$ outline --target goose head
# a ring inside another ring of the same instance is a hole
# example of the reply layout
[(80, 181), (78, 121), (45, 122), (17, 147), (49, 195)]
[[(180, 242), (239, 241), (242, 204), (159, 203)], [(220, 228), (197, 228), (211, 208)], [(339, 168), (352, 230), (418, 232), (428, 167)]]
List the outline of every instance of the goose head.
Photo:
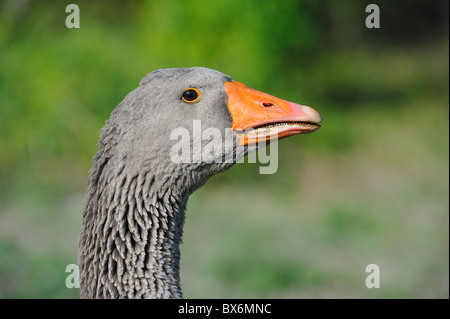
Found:
[(141, 170), (145, 166), (149, 166), (155, 174), (169, 175), (174, 178), (190, 175), (185, 181), (191, 192), (202, 185), (208, 178), (230, 167), (249, 152), (274, 140), (293, 135), (313, 132), (320, 127), (321, 117), (314, 109), (284, 100), (248, 87), (243, 84), (220, 72), (202, 67), (162, 69), (153, 71), (141, 80), (140, 86), (129, 94), (114, 110), (104, 130), (104, 135), (114, 135), (115, 157), (123, 162), (125, 157), (128, 170)]
[(163, 69), (151, 72), (140, 82), (140, 86), (128, 94), (112, 112), (103, 129), (89, 178), (79, 241), (80, 291), (81, 298), (182, 298), (179, 275), (180, 245), (188, 196), (212, 176), (225, 170), (250, 151), (277, 139), (297, 134), (313, 132), (319, 128), (320, 115), (310, 107), (289, 102), (250, 88), (217, 71), (205, 68)]

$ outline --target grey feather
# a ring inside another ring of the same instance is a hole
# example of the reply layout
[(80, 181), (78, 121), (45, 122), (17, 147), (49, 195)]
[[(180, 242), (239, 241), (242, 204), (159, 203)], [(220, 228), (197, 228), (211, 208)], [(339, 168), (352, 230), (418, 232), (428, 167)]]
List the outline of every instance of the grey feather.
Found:
[[(232, 121), (227, 106), (227, 97), (224, 87), (224, 82), (233, 80), (222, 73), (204, 68), (188, 68), (184, 69), (165, 69), (152, 72), (142, 79), (140, 86), (126, 96), (114, 110), (103, 128), (88, 182), (79, 243), (80, 293), (82, 298), (181, 298), (180, 277), (180, 248), (187, 201), (190, 194), (205, 183), (210, 177), (231, 167), (233, 163), (192, 163), (174, 164), (169, 158), (171, 143), (169, 136), (172, 129), (182, 126), (192, 131), (192, 120), (197, 119), (205, 123), (205, 127), (214, 127), (223, 130), (232, 126)], [(202, 101), (193, 105), (180, 100), (184, 88), (195, 87), (202, 89)], [(234, 144), (230, 149), (223, 149), (222, 157), (237, 154), (237, 160), (244, 156), (247, 150)]]

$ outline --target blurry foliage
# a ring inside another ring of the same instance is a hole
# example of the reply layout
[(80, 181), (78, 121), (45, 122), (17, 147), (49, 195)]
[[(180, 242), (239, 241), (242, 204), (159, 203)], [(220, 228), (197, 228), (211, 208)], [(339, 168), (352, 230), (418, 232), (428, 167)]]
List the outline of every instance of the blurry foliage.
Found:
[(255, 294), (264, 295), (270, 293), (278, 292), (300, 286), (306, 289), (326, 283), (329, 279), (321, 272), (311, 265), (303, 265), (297, 262), (276, 260), (269, 256), (261, 260), (252, 259), (248, 259), (244, 256), (236, 256), (215, 260), (216, 269), (213, 270), (217, 274), (218, 280), (222, 281), (226, 284), (234, 285), (243, 290)]
[[(214, 1), (171, 1), (92, 2), (80, 0), (81, 29), (68, 30), (64, 25), (66, 1), (3, 1), (0, 19), (0, 101), (0, 139), (0, 172), (5, 173), (23, 165), (34, 164), (36, 169), (46, 169), (50, 162), (65, 161), (86, 164), (85, 159), (94, 153), (98, 132), (110, 112), (128, 92), (137, 86), (140, 79), (154, 69), (168, 67), (205, 66), (219, 70), (251, 86), (304, 103), (318, 105), (322, 111), (333, 103), (339, 107), (347, 107), (375, 100), (385, 104), (408, 94), (405, 90), (425, 89), (436, 91), (444, 89), (446, 82), (427, 84), (426, 70), (411, 65), (415, 60), (413, 56), (400, 61), (393, 60), (389, 75), (374, 71), (381, 54), (390, 54), (378, 48), (368, 55), (366, 50), (342, 53), (343, 44), (370, 46), (375, 34), (381, 34), (389, 40), (391, 30), (398, 30), (399, 25), (408, 25), (413, 32), (428, 21), (427, 30), (436, 33), (432, 40), (444, 32), (443, 19), (433, 21), (418, 19), (405, 23), (405, 19), (393, 23), (401, 6), (383, 3), (383, 33), (355, 26), (363, 23), (365, 15), (362, 2), (356, 1)], [(437, 6), (426, 5), (430, 16), (443, 15), (441, 8), (447, 5), (445, 1), (435, 1)], [(425, 5), (419, 1), (408, 2), (414, 14)], [(401, 34), (413, 44), (417, 39), (410, 30)], [(443, 61), (436, 61), (435, 65), (441, 73)], [(411, 74), (399, 74), (396, 68), (402, 71)]]
[[(383, 291), (363, 292), (364, 296), (387, 297), (448, 296), (448, 285), (442, 284), (442, 275), (448, 277), (448, 243), (448, 225), (448, 163), (448, 0), (374, 1), (381, 7), (381, 30), (370, 30), (364, 27), (366, 2), (349, 0), (312, 0), (258, 1), (254, 0), (180, 1), (52, 1), (0, 0), (0, 215), (2, 219), (0, 243), (0, 295), (8, 297), (76, 297), (78, 293), (63, 286), (65, 264), (76, 263), (76, 242), (83, 200), (82, 195), (101, 127), (115, 106), (152, 70), (169, 67), (203, 66), (216, 69), (252, 87), (317, 109), (324, 119), (323, 128), (315, 134), (279, 141), (279, 169), (276, 175), (259, 175), (257, 164), (239, 164), (228, 172), (215, 177), (189, 201), (182, 266), (187, 296), (201, 297), (206, 284), (220, 296), (272, 296), (297, 296), (296, 287), (304, 287), (299, 296), (361, 296), (360, 282), (347, 274), (346, 258), (363, 269), (361, 256), (369, 257), (368, 248), (394, 270), (387, 277), (399, 274), (400, 286), (391, 285)], [(81, 12), (81, 29), (65, 28), (65, 6), (70, 3), (79, 4)], [(219, 287), (206, 280), (197, 280), (203, 273), (218, 279)], [(281, 244), (290, 240), (298, 244), (293, 253)], [(204, 258), (206, 268), (196, 267), (197, 258)], [(409, 263), (411, 270), (404, 273), (399, 264)], [(250, 249), (255, 253), (255, 259), (245, 259)], [(208, 222), (218, 227), (208, 234)], [(235, 225), (238, 219), (237, 231), (222, 225)], [(246, 239), (245, 245), (229, 236)], [(210, 239), (194, 239), (199, 233)], [(269, 256), (286, 253), (275, 260)]]

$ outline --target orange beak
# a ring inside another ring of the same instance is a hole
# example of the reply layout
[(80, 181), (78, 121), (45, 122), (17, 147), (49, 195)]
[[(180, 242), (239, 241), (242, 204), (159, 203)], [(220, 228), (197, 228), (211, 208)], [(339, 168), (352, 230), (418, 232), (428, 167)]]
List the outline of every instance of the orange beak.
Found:
[(228, 95), (228, 108), (231, 114), (233, 122), (232, 131), (239, 136), (239, 145), (247, 145), (269, 140), (278, 139), (293, 135), (313, 132), (320, 128), (319, 124), (322, 120), (318, 112), (309, 107), (286, 101), (262, 92), (252, 89), (237, 81), (225, 82), (225, 89)]

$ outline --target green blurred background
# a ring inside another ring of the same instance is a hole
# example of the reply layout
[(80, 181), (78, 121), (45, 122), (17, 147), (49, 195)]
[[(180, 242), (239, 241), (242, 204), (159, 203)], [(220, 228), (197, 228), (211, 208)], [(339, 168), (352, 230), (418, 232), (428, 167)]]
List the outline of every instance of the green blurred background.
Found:
[[(189, 198), (181, 263), (182, 286), (185, 298), (449, 298), (449, 72), (448, 1), (326, 0), (248, 1), (244, 0), (190, 1), (0, 1), (0, 298), (77, 298), (80, 290), (65, 288), (66, 265), (77, 263), (77, 244), (86, 181), (101, 127), (114, 107), (152, 70), (169, 67), (203, 66), (216, 69), (256, 89), (316, 108), (325, 120), (317, 133), (280, 140), (278, 173), (260, 176), (257, 164), (240, 164), (212, 179)], [(65, 6), (71, 2), (80, 5), (81, 29), (67, 29)], [(380, 5), (381, 29), (367, 29), (365, 6), (371, 2)], [(381, 288), (367, 289), (365, 266), (374, 263), (381, 268)]]

